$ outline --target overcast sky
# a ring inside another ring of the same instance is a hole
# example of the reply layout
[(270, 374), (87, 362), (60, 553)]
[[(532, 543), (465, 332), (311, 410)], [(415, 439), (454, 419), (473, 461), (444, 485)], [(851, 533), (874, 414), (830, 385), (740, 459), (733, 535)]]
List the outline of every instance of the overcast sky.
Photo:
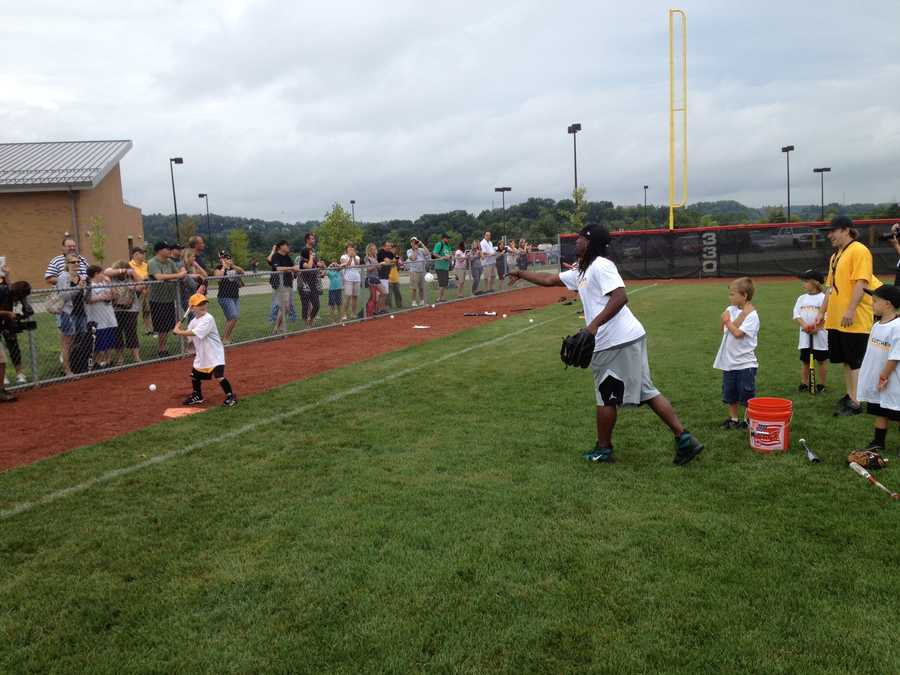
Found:
[[(461, 208), (477, 213), (492, 206), (494, 186), (511, 185), (510, 202), (533, 196), (564, 198), (572, 189), (572, 144), (566, 125), (582, 122), (578, 143), (579, 180), (591, 200), (640, 203), (647, 183), (650, 203), (666, 203), (668, 191), (668, 3), (423, 1), (313, 2), (240, 1), (50, 2), (0, 3), (0, 141), (132, 139), (135, 147), (122, 163), (126, 199), (146, 212), (172, 212), (168, 157), (185, 157), (175, 174), (180, 212), (199, 212), (198, 192), (208, 192), (215, 213), (295, 221), (321, 218), (333, 203), (356, 199), (358, 219), (416, 218), (423, 213)], [(827, 165), (826, 201), (897, 201), (900, 192), (900, 2), (792, 2), (753, 3), (685, 1), (688, 20), (690, 202), (733, 198), (753, 206), (785, 202), (785, 161), (779, 147), (791, 143), (792, 203), (818, 203), (819, 183), (811, 168)]]

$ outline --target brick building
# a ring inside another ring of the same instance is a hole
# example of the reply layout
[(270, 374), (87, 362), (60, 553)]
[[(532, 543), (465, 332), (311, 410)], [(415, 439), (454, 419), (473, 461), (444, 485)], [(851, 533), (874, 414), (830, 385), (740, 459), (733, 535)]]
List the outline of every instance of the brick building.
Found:
[(104, 261), (107, 265), (129, 254), (129, 238), (137, 245), (143, 245), (143, 226), (141, 210), (124, 202), (119, 163), (132, 147), (131, 140), (106, 141), (23, 143), (0, 143), (0, 256), (5, 256), (13, 278), (28, 281), (38, 288), (44, 287), (43, 275), (49, 260), (60, 253), (62, 239), (68, 232), (78, 244), (80, 252), (91, 262), (96, 262), (91, 245), (91, 230), (99, 223), (105, 236)]

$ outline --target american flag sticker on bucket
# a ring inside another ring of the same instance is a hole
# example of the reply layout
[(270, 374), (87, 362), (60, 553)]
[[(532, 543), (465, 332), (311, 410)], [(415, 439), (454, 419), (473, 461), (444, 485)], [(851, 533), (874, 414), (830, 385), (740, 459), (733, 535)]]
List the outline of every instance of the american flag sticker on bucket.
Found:
[(784, 422), (772, 423), (753, 422), (750, 430), (751, 444), (755, 447), (761, 449), (784, 449), (784, 434), (785, 426)]

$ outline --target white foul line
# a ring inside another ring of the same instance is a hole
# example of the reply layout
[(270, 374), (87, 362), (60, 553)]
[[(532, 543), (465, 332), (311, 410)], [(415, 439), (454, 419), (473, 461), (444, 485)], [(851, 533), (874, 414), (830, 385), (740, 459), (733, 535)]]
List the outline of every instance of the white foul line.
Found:
[[(7, 519), (87, 490), (93, 487), (193, 452), (205, 446), (231, 439), (254, 430), (262, 426), (266, 426), (306, 412), (321, 405), (332, 403), (365, 391), (375, 386), (403, 377), (419, 370), (481, 348), (493, 345), (530, 330), (559, 320), (566, 317), (557, 317), (538, 323), (532, 324), (513, 332), (473, 345), (422, 364), (410, 367), (405, 369), (331, 395), (317, 401), (253, 422), (211, 438), (155, 456), (136, 464), (109, 471), (76, 485), (52, 492), (32, 502), (23, 502), (0, 512), (0, 519)], [(657, 285), (641, 286), (629, 294), (633, 294)]]

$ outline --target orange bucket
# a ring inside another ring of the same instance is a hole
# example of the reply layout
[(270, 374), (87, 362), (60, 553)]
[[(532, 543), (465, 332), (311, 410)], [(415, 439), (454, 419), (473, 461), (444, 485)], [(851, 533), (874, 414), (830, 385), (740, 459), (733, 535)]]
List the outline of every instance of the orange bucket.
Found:
[(787, 452), (790, 444), (790, 428), (793, 411), (793, 402), (788, 399), (765, 397), (749, 399), (747, 406), (748, 421), (750, 437), (750, 446), (754, 451), (765, 454), (779, 452)]

